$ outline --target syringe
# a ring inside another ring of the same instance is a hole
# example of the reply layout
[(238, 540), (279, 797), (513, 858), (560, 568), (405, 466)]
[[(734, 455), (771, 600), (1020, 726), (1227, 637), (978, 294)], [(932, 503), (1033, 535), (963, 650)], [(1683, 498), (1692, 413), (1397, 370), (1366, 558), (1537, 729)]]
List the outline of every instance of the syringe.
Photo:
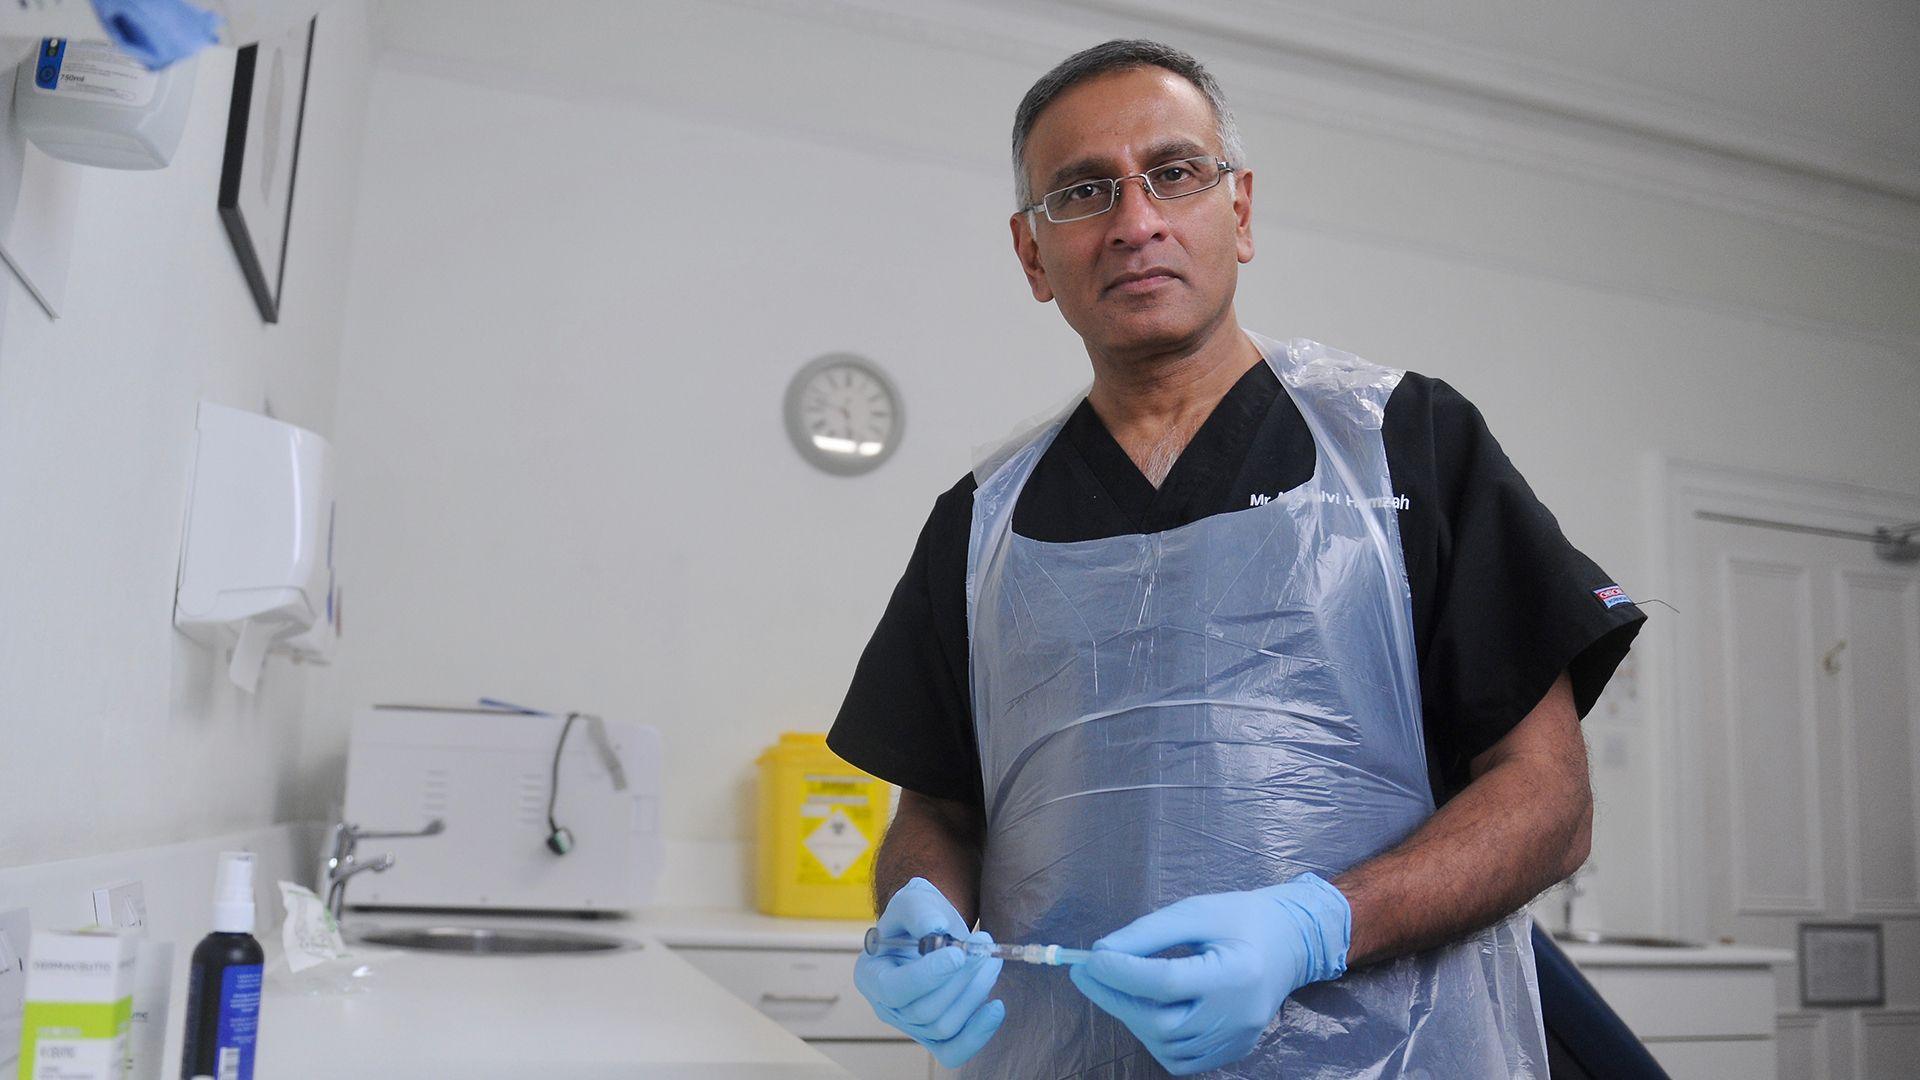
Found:
[(1084, 963), (1090, 958), (1090, 950), (1067, 948), (1056, 945), (972, 942), (943, 932), (930, 934), (920, 938), (882, 938), (877, 927), (868, 929), (863, 948), (868, 955), (879, 955), (883, 949), (912, 950), (923, 956), (949, 946), (957, 946), (970, 956), (994, 957), (1037, 965), (1066, 966)]

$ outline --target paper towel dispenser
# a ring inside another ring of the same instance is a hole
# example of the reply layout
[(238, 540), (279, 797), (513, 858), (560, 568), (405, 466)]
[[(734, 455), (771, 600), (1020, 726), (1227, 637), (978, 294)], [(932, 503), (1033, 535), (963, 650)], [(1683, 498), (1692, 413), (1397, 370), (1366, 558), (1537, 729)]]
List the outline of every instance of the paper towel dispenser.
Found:
[(333, 565), (334, 505), (331, 445), (321, 436), (287, 423), (231, 407), (203, 402), (199, 411), (197, 444), (176, 590), (175, 625), (183, 634), (212, 647), (234, 649), (228, 673), (237, 686), (252, 691), (268, 649), (292, 639), (314, 640), (308, 632), (324, 622), (337, 631), (337, 599)]

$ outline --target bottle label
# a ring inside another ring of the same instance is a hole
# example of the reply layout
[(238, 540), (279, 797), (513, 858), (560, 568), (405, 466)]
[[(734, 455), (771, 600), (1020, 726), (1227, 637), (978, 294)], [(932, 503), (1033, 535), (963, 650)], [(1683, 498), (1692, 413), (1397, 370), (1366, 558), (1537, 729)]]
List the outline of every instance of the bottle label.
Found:
[(216, 1080), (252, 1080), (262, 985), (262, 965), (232, 965), (223, 971), (218, 1002), (219, 1010), (216, 1043)]
[(118, 1065), (125, 1059), (126, 1039), (98, 1040), (41, 1038), (34, 1043), (30, 1076), (35, 1080), (61, 1080), (68, 1077), (86, 1077), (105, 1076), (115, 1073)]
[(36, 57), (34, 87), (37, 91), (134, 107), (144, 107), (154, 99), (161, 78), (137, 60), (104, 43), (76, 42), (63, 39), (43, 39)]
[(130, 1013), (130, 999), (113, 1002), (27, 1002), (24, 1007), (24, 1033), (17, 1075), (24, 1080), (63, 1080), (114, 1075), (127, 1053), (127, 1018)]

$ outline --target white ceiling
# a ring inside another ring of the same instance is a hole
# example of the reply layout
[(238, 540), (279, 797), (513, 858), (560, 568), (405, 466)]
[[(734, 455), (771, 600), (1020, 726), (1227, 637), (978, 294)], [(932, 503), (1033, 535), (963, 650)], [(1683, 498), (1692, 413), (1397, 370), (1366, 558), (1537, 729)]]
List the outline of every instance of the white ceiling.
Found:
[(1663, 137), (1849, 182), (1876, 191), (1920, 200), (1920, 2), (1905, 0), (1185, 0), (1049, 0), (1055, 7), (1133, 17), (1241, 43), (1257, 40), (1280, 56), (1305, 54)]
[[(1900, 202), (1920, 201), (1920, 0), (1167, 0), (728, 0), (725, 6), (794, 16), (817, 10), (823, 18), (912, 23), (1033, 42), (1038, 22), (1062, 34), (1084, 25), (1089, 42), (1113, 32), (1160, 28), (1199, 51), (1209, 38), (1240, 53), (1263, 50), (1280, 66), (1297, 57), (1336, 64), (1419, 91), (1424, 83), (1510, 107), (1517, 105), (1835, 181)], [(463, 0), (461, 27), (447, 28), (444, 5), (428, 0), (378, 0), (382, 40), (399, 50), (446, 57), (471, 49), (474, 62), (502, 59), (483, 45), (486, 0)], [(646, 0), (549, 2), (542, 12), (556, 37), (591, 43), (612, 9), (645, 10)], [(500, 6), (502, 22), (525, 18), (524, 4)]]
[(1651, 90), (1710, 109), (1742, 112), (1804, 130), (1882, 148), (1911, 162), (1920, 151), (1920, 3), (1902, 0), (1562, 0), (1547, 5), (1534, 0), (1350, 0), (1337, 6), (1354, 16), (1459, 47), (1487, 50), (1572, 77), (1585, 76)]

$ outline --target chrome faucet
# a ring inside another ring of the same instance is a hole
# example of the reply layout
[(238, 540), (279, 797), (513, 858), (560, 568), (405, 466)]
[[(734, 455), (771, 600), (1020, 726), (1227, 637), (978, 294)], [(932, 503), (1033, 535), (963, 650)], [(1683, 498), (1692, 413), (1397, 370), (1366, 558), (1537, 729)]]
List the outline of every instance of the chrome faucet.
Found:
[(321, 877), (327, 888), (327, 906), (337, 925), (342, 915), (346, 884), (351, 877), (365, 871), (384, 872), (396, 862), (394, 854), (385, 853), (366, 861), (359, 860), (356, 854), (357, 843), (364, 839), (410, 838), (437, 835), (445, 830), (444, 820), (435, 817), (422, 829), (414, 831), (372, 831), (344, 822), (336, 824), (332, 831), (331, 855), (323, 862)]
[(1575, 901), (1587, 892), (1582, 885), (1582, 879), (1591, 876), (1595, 868), (1590, 862), (1584, 864), (1566, 879), (1563, 890), (1563, 914), (1562, 931), (1571, 935), (1574, 929), (1573, 924)]

